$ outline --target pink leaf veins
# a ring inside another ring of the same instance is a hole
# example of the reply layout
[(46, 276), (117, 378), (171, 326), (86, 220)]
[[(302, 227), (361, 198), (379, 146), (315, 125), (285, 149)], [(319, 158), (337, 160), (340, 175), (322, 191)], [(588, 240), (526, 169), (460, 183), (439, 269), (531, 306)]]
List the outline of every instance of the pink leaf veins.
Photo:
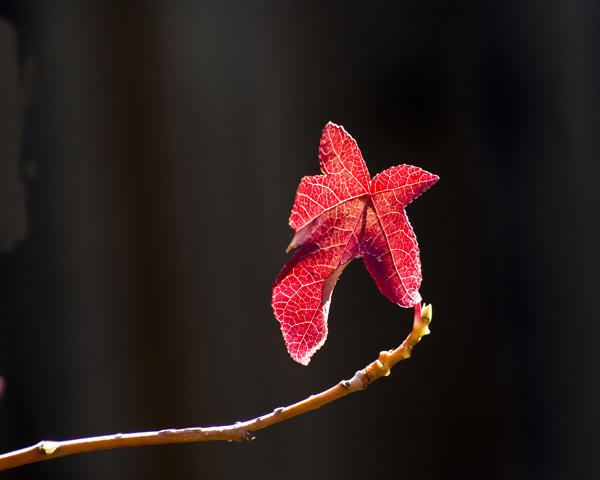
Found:
[(346, 265), (355, 258), (362, 257), (366, 267), (382, 294), (393, 302), (403, 307), (410, 307), (420, 302), (421, 267), (417, 240), (404, 210), (407, 205), (437, 182), (438, 177), (417, 167), (406, 165), (392, 167), (371, 178), (356, 142), (343, 128), (330, 122), (324, 128), (319, 149), (320, 167), (323, 175), (304, 177), (299, 185), (289, 223), (296, 232), (287, 250), (301, 246), (280, 272), (273, 287), (272, 305), (275, 316), (279, 321), (288, 352), (295, 361), (307, 366), (311, 357), (325, 342), (328, 333), (327, 322), (332, 291), (336, 282)]

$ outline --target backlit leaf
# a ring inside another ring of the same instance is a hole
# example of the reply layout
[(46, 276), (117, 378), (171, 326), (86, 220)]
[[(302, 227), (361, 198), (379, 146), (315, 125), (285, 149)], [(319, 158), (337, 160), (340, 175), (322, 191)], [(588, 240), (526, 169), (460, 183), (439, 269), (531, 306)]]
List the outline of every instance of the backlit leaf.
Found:
[(403, 307), (410, 307), (420, 302), (421, 267), (417, 240), (403, 208), (438, 181), (437, 176), (413, 166), (402, 165), (389, 168), (371, 179), (355, 140), (340, 126), (328, 122), (323, 131), (319, 149), (320, 166), (323, 175), (304, 177), (299, 185), (289, 223), (296, 233), (287, 249), (300, 247), (279, 274), (273, 287), (272, 307), (279, 322), (288, 351), (295, 361), (307, 365), (312, 355), (324, 344), (328, 334), (327, 321), (333, 288), (346, 265), (355, 258), (362, 257), (366, 267), (384, 296)]

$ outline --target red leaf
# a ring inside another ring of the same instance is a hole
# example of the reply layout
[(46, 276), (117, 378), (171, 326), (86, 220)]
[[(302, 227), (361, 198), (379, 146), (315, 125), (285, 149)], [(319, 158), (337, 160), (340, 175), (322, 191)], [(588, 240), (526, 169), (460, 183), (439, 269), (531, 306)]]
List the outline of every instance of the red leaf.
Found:
[(289, 223), (296, 233), (287, 250), (301, 246), (280, 272), (273, 287), (272, 307), (279, 322), (288, 351), (295, 361), (307, 366), (311, 357), (324, 343), (327, 337), (327, 320), (332, 290), (346, 265), (355, 258), (362, 256), (366, 267), (383, 295), (400, 306), (409, 307), (420, 302), (421, 268), (417, 240), (403, 208), (438, 181), (437, 176), (410, 165), (394, 166), (371, 179), (355, 140), (341, 127), (330, 122), (324, 128), (319, 149), (320, 167), (324, 175), (304, 177), (299, 185)]

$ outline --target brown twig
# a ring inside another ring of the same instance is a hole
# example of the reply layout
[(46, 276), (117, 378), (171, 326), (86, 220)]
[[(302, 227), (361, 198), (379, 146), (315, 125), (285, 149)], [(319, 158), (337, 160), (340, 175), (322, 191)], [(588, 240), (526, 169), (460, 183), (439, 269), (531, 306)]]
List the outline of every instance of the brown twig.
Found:
[(43, 441), (30, 447), (0, 455), (0, 470), (5, 470), (28, 464), (80, 453), (119, 448), (138, 446), (223, 440), (241, 442), (255, 439), (253, 432), (318, 408), (353, 392), (364, 390), (369, 384), (382, 377), (389, 375), (391, 367), (401, 361), (410, 357), (413, 347), (420, 341), (421, 337), (429, 333), (428, 327), (432, 314), (431, 304), (422, 308), (418, 303), (415, 307), (414, 323), (411, 333), (400, 346), (393, 350), (380, 352), (378, 359), (355, 373), (351, 379), (342, 381), (327, 390), (289, 406), (277, 408), (270, 413), (250, 420), (225, 426), (187, 428), (100, 436), (63, 441)]

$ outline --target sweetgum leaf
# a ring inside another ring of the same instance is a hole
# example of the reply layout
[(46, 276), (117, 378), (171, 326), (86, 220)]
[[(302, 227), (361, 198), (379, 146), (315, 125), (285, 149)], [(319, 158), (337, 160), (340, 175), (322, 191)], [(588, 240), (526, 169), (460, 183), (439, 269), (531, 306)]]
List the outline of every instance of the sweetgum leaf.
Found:
[(437, 182), (438, 177), (417, 167), (406, 165), (392, 167), (371, 178), (356, 142), (343, 128), (330, 122), (324, 128), (319, 149), (320, 167), (323, 175), (304, 177), (299, 185), (289, 223), (296, 233), (287, 250), (301, 246), (280, 272), (273, 287), (272, 304), (275, 316), (279, 321), (288, 352), (295, 361), (307, 366), (312, 355), (324, 344), (328, 334), (327, 320), (333, 287), (346, 265), (355, 258), (362, 257), (366, 267), (382, 294), (393, 302), (406, 308), (420, 302), (421, 267), (417, 240), (404, 210), (407, 205)]

